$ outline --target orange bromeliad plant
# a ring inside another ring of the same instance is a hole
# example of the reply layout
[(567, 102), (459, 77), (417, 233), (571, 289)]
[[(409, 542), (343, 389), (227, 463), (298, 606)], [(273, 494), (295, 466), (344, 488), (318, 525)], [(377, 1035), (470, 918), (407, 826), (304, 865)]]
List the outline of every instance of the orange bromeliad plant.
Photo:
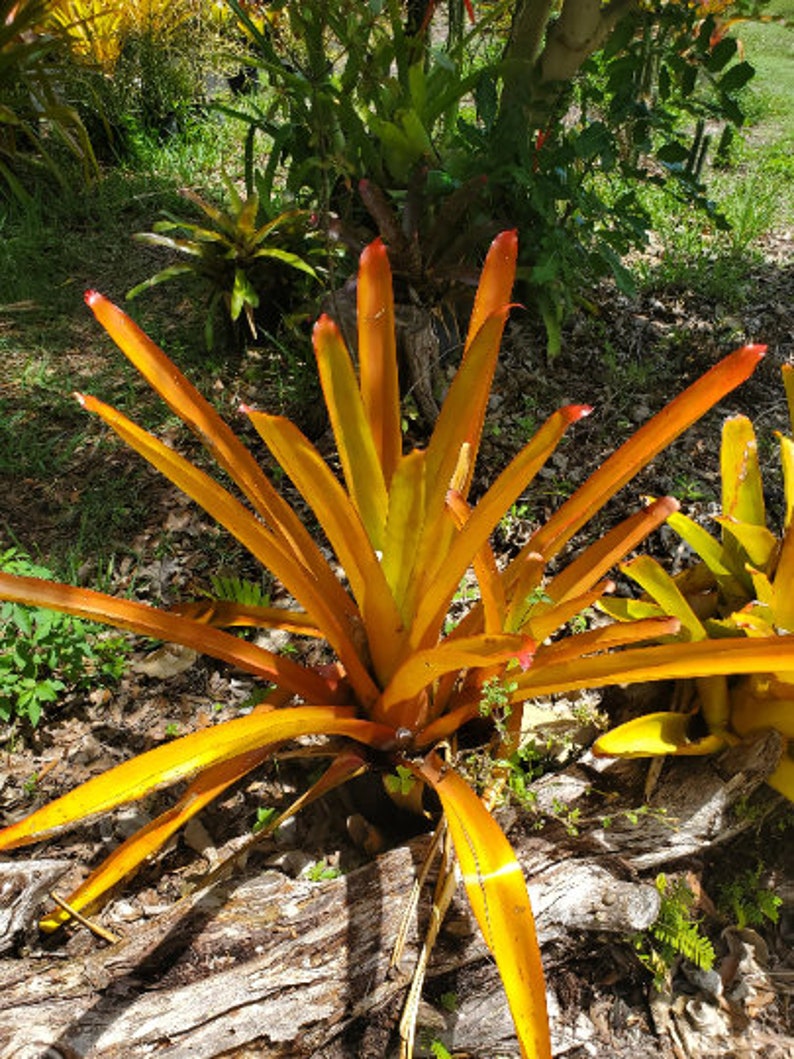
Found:
[[(117, 411), (90, 396), (78, 399), (217, 520), (284, 585), (297, 604), (293, 611), (216, 603), (164, 610), (80, 588), (0, 573), (0, 599), (48, 607), (196, 649), (276, 685), (277, 703), (172, 741), (117, 766), (0, 831), (0, 850), (45, 839), (63, 827), (189, 777), (192, 782), (176, 804), (121, 845), (67, 900), (73, 909), (90, 909), (202, 807), (291, 739), (318, 734), (343, 738), (343, 748), (300, 804), (366, 768), (388, 773), (400, 767), (437, 793), (475, 916), (500, 970), (524, 1056), (550, 1057), (543, 973), (526, 886), (515, 854), (481, 799), (455, 770), (454, 735), (481, 712), (488, 688), (497, 680), (512, 708), (507, 735), (520, 729), (520, 703), (536, 695), (613, 683), (750, 671), (794, 671), (794, 643), (776, 641), (773, 667), (768, 643), (758, 640), (640, 645), (679, 626), (674, 617), (617, 624), (551, 640), (551, 636), (612, 587), (605, 574), (678, 506), (664, 497), (620, 523), (549, 578), (546, 566), (608, 499), (684, 429), (751, 373), (764, 350), (748, 345), (720, 362), (634, 435), (535, 533), (517, 557), (500, 569), (488, 542), (491, 533), (587, 406), (569, 405), (552, 415), (473, 507), (467, 502), (515, 271), (517, 235), (507, 231), (495, 239), (484, 266), (461, 363), (426, 449), (403, 452), (391, 278), (385, 248), (378, 240), (362, 254), (358, 287), (358, 373), (333, 320), (322, 316), (314, 331), (314, 347), (342, 470), (341, 482), (306, 437), (285, 418), (244, 409), (284, 471), (309, 504), (348, 579), (343, 585), (309, 533), (234, 433), (160, 350), (127, 316), (96, 292), (87, 294), (88, 305), (119, 347), (207, 448), (238, 489), (237, 495)], [(338, 660), (332, 668), (311, 669), (222, 631), (237, 625), (276, 625), (325, 640)], [(473, 568), (481, 598), (455, 628), (445, 629), (449, 607), (461, 580)], [(43, 919), (42, 929), (53, 930), (70, 916), (61, 909)]]

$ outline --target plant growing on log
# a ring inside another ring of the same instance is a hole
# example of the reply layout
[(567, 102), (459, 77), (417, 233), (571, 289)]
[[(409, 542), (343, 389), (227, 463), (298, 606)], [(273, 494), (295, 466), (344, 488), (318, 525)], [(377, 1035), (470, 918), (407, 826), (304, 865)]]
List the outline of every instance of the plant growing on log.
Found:
[[(568, 405), (551, 416), (472, 508), (467, 502), (515, 271), (517, 237), (510, 231), (495, 238), (484, 265), (463, 355), (427, 449), (403, 453), (390, 272), (384, 246), (377, 240), (362, 255), (358, 287), (358, 376), (337, 327), (325, 316), (315, 326), (314, 345), (344, 480), (340, 482), (314, 447), (286, 418), (243, 409), (314, 513), (348, 578), (343, 585), (305, 527), (233, 432), (162, 352), (126, 315), (95, 291), (86, 296), (91, 310), (135, 366), (205, 445), (247, 502), (119, 412), (89, 395), (77, 398), (244, 544), (297, 601), (294, 610), (208, 601), (166, 610), (84, 589), (0, 572), (0, 599), (59, 610), (190, 647), (233, 664), (274, 685), (270, 698), (251, 714), (169, 741), (96, 777), (0, 831), (0, 850), (37, 842), (74, 823), (186, 778), (191, 783), (173, 806), (128, 839), (76, 889), (67, 902), (73, 910), (90, 909), (207, 803), (276, 752), (279, 744), (311, 734), (346, 740), (328, 747), (331, 764), (319, 780), (272, 824), (365, 769), (393, 776), (401, 766), (416, 779), (409, 800), (425, 785), (437, 793), (449, 834), (435, 905), (445, 907), (455, 886), (451, 846), (457, 857), (470, 902), (500, 971), (524, 1056), (550, 1056), (543, 975), (531, 909), (521, 869), (505, 837), (482, 800), (455, 769), (455, 735), (469, 720), (484, 724), (480, 703), (497, 677), (511, 712), (505, 719), (504, 740), (518, 732), (522, 701), (546, 693), (613, 683), (770, 669), (769, 642), (753, 640), (637, 647), (656, 633), (677, 631), (676, 619), (654, 619), (589, 630), (552, 642), (549, 637), (611, 588), (605, 573), (678, 506), (664, 497), (609, 531), (548, 579), (545, 570), (570, 539), (633, 475), (700, 415), (750, 374), (764, 350), (750, 345), (725, 358), (645, 425), (590, 477), (532, 537), (516, 558), (500, 571), (488, 542), (490, 534), (587, 406)], [(336, 655), (336, 664), (312, 669), (235, 637), (220, 627), (275, 625), (325, 640)], [(480, 599), (453, 629), (444, 630), (451, 600), (470, 567), (479, 581)], [(775, 641), (775, 670), (794, 673), (794, 641)], [(54, 930), (71, 917), (61, 908), (44, 917), (42, 929)], [(419, 982), (439, 924), (434, 918), (415, 980)]]
[[(719, 539), (681, 512), (670, 514), (668, 523), (702, 560), (674, 579), (649, 557), (643, 556), (628, 562), (621, 568), (644, 589), (644, 599), (601, 601), (602, 609), (619, 620), (668, 616), (677, 618), (681, 624), (678, 639), (704, 643), (710, 638), (722, 646), (738, 637), (775, 645), (794, 630), (794, 439), (779, 434), (785, 498), (784, 529), (780, 539), (768, 528), (757, 442), (751, 421), (746, 416), (733, 416), (724, 422), (721, 451), (722, 493), (721, 535)], [(730, 682), (727, 675), (702, 676), (695, 681), (695, 695), (685, 711), (661, 712), (639, 717), (599, 737), (594, 747), (595, 753), (623, 756), (646, 756), (662, 754), (707, 754), (764, 729), (775, 728), (785, 739), (784, 752), (768, 783), (794, 802), (794, 678), (774, 667), (772, 655), (769, 672), (748, 674)], [(782, 369), (792, 428), (794, 432), (794, 367), (786, 364)]]

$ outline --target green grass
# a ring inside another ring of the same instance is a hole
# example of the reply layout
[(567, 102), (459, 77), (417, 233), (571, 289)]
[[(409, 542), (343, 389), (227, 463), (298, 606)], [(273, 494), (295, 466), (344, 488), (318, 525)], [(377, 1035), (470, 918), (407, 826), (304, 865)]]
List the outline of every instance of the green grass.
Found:
[[(749, 88), (751, 115), (756, 122), (761, 121), (774, 126), (782, 140), (794, 141), (794, 30), (791, 25), (777, 22), (750, 22), (737, 27), (735, 32), (743, 43), (747, 57), (756, 69), (756, 77)], [(794, 0), (774, 0), (763, 9), (766, 15), (794, 23)]]

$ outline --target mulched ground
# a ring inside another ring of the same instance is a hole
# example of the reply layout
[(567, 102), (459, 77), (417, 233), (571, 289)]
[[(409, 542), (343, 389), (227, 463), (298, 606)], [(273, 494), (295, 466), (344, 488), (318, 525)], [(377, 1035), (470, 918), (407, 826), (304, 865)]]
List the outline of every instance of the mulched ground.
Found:
[[(779, 526), (782, 498), (773, 432), (791, 431), (779, 372), (781, 363), (794, 361), (794, 235), (783, 231), (767, 242), (765, 263), (755, 268), (752, 299), (729, 304), (706, 300), (693, 291), (658, 290), (631, 301), (604, 287), (595, 313), (580, 311), (567, 328), (563, 354), (550, 366), (542, 359), (543, 336), (518, 314), (510, 322), (490, 409), (478, 478), (484, 488), (545, 417), (565, 402), (588, 402), (596, 413), (576, 425), (526, 499), (500, 529), (496, 546), (508, 553), (641, 423), (721, 356), (746, 341), (767, 342), (770, 353), (753, 378), (658, 459), (608, 507), (591, 534), (636, 508), (642, 495), (670, 492), (682, 499), (688, 512), (705, 517), (719, 502), (719, 424), (724, 415), (743, 412), (752, 416), (769, 471), (766, 479), (771, 519)], [(759, 831), (752, 841), (691, 866), (703, 891), (700, 907), (718, 946), (720, 975), (747, 990), (742, 1005), (745, 1023), (725, 1038), (724, 1004), (684, 965), (678, 966), (668, 994), (656, 994), (627, 946), (585, 953), (567, 969), (570, 980), (560, 994), (585, 1021), (575, 1022), (559, 1055), (603, 1055), (604, 1032), (613, 1042), (609, 1054), (784, 1056), (791, 1055), (794, 919), (794, 887), (784, 839), (791, 834), (792, 815), (781, 810), (774, 819), (775, 832)], [(169, 737), (237, 715), (254, 693), (253, 683), (213, 663), (165, 654), (156, 661), (140, 648), (119, 687), (86, 695), (67, 694), (36, 732), (11, 731), (0, 759), (0, 811), (9, 821), (102, 770)], [(0, 531), (46, 554), (72, 532), (81, 495), (94, 475), (128, 475), (136, 519), (135, 537), (113, 571), (114, 590), (157, 602), (192, 596), (219, 566), (251, 576), (200, 513), (121, 451), (97, 447), (74, 452), (53, 483), (44, 474), (6, 482), (0, 496)], [(186, 884), (214, 865), (254, 823), (258, 807), (287, 804), (305, 776), (301, 765), (266, 768), (207, 812), (100, 917), (107, 926), (122, 931), (163, 909), (182, 893)], [(753, 937), (717, 936), (720, 926), (710, 904), (716, 882), (753, 865), (763, 858), (767, 880), (785, 900), (778, 923), (759, 928)], [(348, 869), (361, 860), (332, 811), (318, 809), (263, 850), (263, 862), (295, 875), (319, 861)], [(119, 841), (171, 801), (160, 794), (95, 826), (80, 828), (48, 846), (48, 854), (67, 853), (75, 868), (59, 887), (64, 891)], [(239, 377), (216, 384), (215, 395), (230, 410), (242, 399), (268, 403), (260, 379), (243, 363)], [(86, 931), (76, 931), (63, 944), (76, 954), (96, 943)], [(675, 540), (660, 533), (651, 548), (669, 561), (675, 559)], [(90, 362), (76, 349), (69, 354), (71, 369), (90, 376)], [(88, 561), (79, 576), (89, 584), (97, 571)]]

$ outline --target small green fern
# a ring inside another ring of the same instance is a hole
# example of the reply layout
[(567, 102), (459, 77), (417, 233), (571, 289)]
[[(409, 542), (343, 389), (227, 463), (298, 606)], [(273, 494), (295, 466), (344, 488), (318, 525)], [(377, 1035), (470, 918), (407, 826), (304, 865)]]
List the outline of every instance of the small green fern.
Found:
[(637, 935), (633, 939), (640, 961), (652, 973), (657, 984), (663, 981), (678, 956), (682, 956), (703, 970), (710, 970), (715, 960), (714, 950), (710, 940), (701, 933), (699, 924), (694, 915), (695, 897), (683, 878), (670, 880), (663, 874), (659, 874), (654, 882), (662, 900), (659, 915), (646, 933)]
[(270, 605), (270, 598), (269, 594), (258, 581), (243, 579), (236, 575), (215, 575), (210, 577), (214, 598), (220, 600), (233, 602), (241, 605), (266, 607)]

